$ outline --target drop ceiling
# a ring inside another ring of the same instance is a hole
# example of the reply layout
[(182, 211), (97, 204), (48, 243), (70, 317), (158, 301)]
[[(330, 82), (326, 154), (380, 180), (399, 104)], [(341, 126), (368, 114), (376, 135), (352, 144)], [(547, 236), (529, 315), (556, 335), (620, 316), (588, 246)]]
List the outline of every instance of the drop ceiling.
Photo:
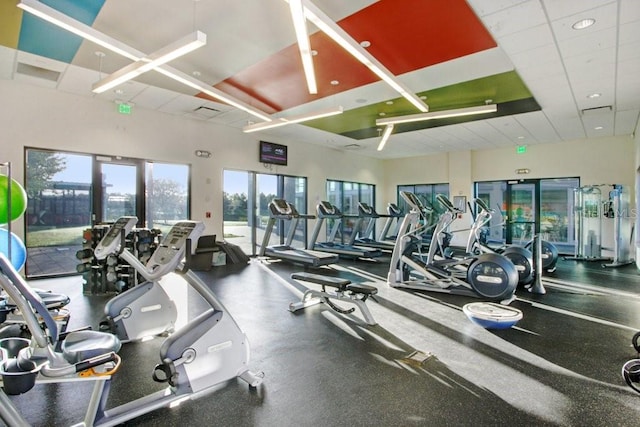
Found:
[[(274, 117), (288, 117), (342, 105), (344, 114), (254, 133), (255, 138), (281, 142), (293, 140), (352, 151), (378, 158), (398, 158), (450, 151), (491, 149), (633, 134), (640, 114), (640, 2), (636, 0), (348, 0), (310, 0), (358, 42), (368, 42), (367, 50), (434, 111), (496, 103), (499, 111), (488, 115), (434, 120), (397, 126), (383, 151), (376, 151), (382, 130), (375, 120), (420, 112), (309, 22), (310, 45), (317, 53), (313, 58), (318, 84), (318, 94), (308, 94), (287, 1), (279, 0), (165, 0), (92, 1), (46, 0), (45, 4), (141, 52), (152, 53), (198, 29), (207, 35), (207, 45), (169, 63), (172, 67)], [(135, 106), (162, 112), (240, 129), (259, 119), (152, 70), (99, 96), (90, 91), (95, 82), (131, 63), (131, 61), (18, 9), (14, 0), (0, 0), (0, 77)], [(587, 17), (596, 20), (593, 26), (577, 31), (571, 25)]]

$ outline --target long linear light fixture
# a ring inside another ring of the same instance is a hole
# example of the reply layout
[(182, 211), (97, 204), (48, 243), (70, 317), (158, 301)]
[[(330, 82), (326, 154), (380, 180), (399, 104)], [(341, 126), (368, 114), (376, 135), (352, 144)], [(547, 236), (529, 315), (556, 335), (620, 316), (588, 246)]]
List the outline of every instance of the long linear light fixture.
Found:
[[(27, 12), (107, 49), (134, 61), (143, 60), (147, 55), (74, 19), (36, 0), (21, 0), (17, 6)], [(197, 90), (266, 121), (274, 120), (267, 114), (241, 101), (236, 99), (209, 85), (196, 79), (191, 76), (165, 64), (155, 68), (155, 70), (171, 78)]]
[(393, 130), (394, 126), (393, 124), (387, 124), (385, 128), (384, 132), (383, 132), (381, 140), (377, 148), (377, 151), (382, 151), (391, 134)]
[(197, 31), (153, 53), (146, 57), (120, 69), (93, 85), (93, 93), (102, 93), (155, 68), (160, 66), (188, 53), (206, 44), (206, 34)]
[(242, 132), (248, 133), (265, 130), (291, 124), (299, 123), (307, 121), (331, 116), (340, 114), (344, 111), (342, 106), (335, 108), (331, 108), (319, 111), (309, 114), (294, 116), (286, 118), (277, 118), (270, 122), (255, 123), (244, 127)]
[(297, 40), (308, 88), (309, 94), (317, 94), (317, 86), (313, 63), (312, 55), (304, 12), (302, 4), (302, 0), (289, 0), (289, 4)]
[(371, 70), (375, 74), (405, 98), (419, 110), (423, 112), (428, 112), (429, 110), (427, 105), (407, 87), (403, 84), (381, 63), (367, 51), (336, 23), (317, 7), (309, 0), (302, 0), (305, 15), (314, 25), (337, 43), (356, 59)]
[(455, 109), (431, 112), (393, 117), (376, 120), (376, 125), (380, 126), (387, 125), (391, 125), (414, 122), (438, 119), (471, 115), (492, 113), (497, 111), (497, 104), (489, 104), (487, 105)]

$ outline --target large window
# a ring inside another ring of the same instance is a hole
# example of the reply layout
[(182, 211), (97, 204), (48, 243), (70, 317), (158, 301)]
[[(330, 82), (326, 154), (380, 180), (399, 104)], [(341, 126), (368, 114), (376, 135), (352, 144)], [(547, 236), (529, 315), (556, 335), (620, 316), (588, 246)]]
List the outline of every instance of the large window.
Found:
[(28, 197), (28, 204), (25, 219), (25, 236), (27, 251), (26, 273), (28, 277), (54, 276), (76, 273), (77, 260), (75, 254), (83, 245), (83, 232), (97, 223), (111, 222), (123, 215), (133, 215), (139, 217), (139, 226), (167, 228), (177, 220), (189, 218), (189, 165), (146, 162), (139, 159), (124, 159), (120, 157), (50, 151), (30, 148), (25, 150), (25, 187)]
[(439, 193), (449, 198), (449, 184), (443, 183), (438, 184), (426, 184), (404, 185), (400, 185), (397, 187), (398, 195), (398, 206), (405, 214), (408, 210), (406, 204), (400, 195), (400, 191), (406, 191), (414, 193), (421, 201), (425, 207), (429, 209), (430, 212), (426, 219), (432, 225), (438, 218), (440, 214), (444, 212), (444, 208), (436, 199), (436, 197)]
[[(258, 253), (258, 247), (262, 242), (266, 226), (269, 219), (268, 203), (275, 198), (282, 198), (293, 204), (300, 213), (305, 213), (307, 200), (307, 182), (305, 177), (266, 174), (244, 171), (224, 170), (223, 177), (223, 231), (225, 240), (239, 246), (246, 254), (254, 256)], [(270, 244), (283, 243), (284, 237), (289, 230), (289, 222), (281, 221), (274, 226)], [(294, 240), (301, 247), (306, 247), (307, 226), (306, 221), (299, 221), (296, 230)]]
[[(359, 232), (353, 229), (357, 223), (355, 216), (358, 216), (358, 202), (365, 202), (371, 206), (375, 206), (375, 186), (370, 184), (358, 183), (333, 180), (327, 180), (326, 188), (327, 196), (327, 201), (338, 207), (346, 217), (340, 221), (340, 225), (336, 236), (341, 237), (344, 242), (347, 242), (353, 232)], [(328, 220), (326, 226), (328, 236), (335, 224), (335, 220)]]
[(146, 188), (146, 223), (148, 228), (167, 228), (179, 220), (189, 218), (189, 169), (187, 165), (148, 162), (145, 164), (146, 174), (145, 182)]

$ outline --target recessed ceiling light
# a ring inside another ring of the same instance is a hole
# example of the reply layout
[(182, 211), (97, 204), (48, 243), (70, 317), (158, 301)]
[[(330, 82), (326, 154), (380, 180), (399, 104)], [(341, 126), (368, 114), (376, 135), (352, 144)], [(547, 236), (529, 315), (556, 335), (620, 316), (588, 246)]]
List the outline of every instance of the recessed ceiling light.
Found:
[(518, 136), (517, 139), (521, 140), (525, 138), (524, 136)]
[(593, 128), (596, 130), (601, 130), (605, 128), (602, 126), (597, 126)]
[(588, 95), (587, 94), (587, 98), (592, 99), (600, 97), (602, 95), (599, 93), (593, 93)]
[(330, 83), (330, 84), (335, 86), (338, 85), (339, 85), (339, 81), (337, 80), (332, 80)]
[(201, 72), (197, 71), (193, 71), (192, 74), (195, 78), (196, 76), (196, 78), (201, 76)]
[(106, 54), (104, 52), (100, 51), (95, 51), (94, 54), (99, 57), (102, 58), (106, 56)]
[(363, 48), (367, 48), (371, 46), (371, 42), (367, 40), (363, 40), (365, 41), (360, 42), (360, 44)]
[(576, 30), (581, 30), (589, 27), (595, 24), (595, 19), (591, 18), (585, 18), (587, 19), (583, 19), (576, 22), (572, 25), (572, 28)]
[(381, 112), (380, 111), (379, 116), (386, 116), (386, 113), (385, 112)]
[(312, 56), (316, 56), (318, 54), (317, 50), (311, 50), (311, 54)]
[(394, 102), (390, 100), (391, 101), (386, 101), (386, 104), (389, 105), (393, 105), (394, 103)]
[(124, 90), (120, 89), (116, 89), (115, 88), (114, 93), (118, 95), (122, 95), (124, 94)]
[(420, 96), (420, 99), (425, 100), (427, 99), (427, 96), (423, 95), (424, 96)]

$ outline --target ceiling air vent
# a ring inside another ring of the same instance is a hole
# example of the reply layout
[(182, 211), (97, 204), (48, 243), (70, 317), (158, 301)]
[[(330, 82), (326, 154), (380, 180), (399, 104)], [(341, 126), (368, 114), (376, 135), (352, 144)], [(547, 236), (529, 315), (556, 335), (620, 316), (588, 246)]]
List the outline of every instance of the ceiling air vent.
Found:
[(52, 82), (57, 82), (61, 74), (61, 72), (56, 71), (36, 66), (18, 62), (17, 65), (16, 73), (19, 74), (30, 77), (45, 80)]
[(189, 116), (202, 119), (209, 119), (214, 117), (221, 113), (221, 111), (211, 107), (204, 106), (200, 106), (195, 108), (192, 112), (188, 114)]
[(613, 106), (609, 105), (607, 106), (603, 106), (584, 109), (581, 110), (582, 115), (592, 115), (597, 114), (608, 113), (612, 111), (612, 107)]

